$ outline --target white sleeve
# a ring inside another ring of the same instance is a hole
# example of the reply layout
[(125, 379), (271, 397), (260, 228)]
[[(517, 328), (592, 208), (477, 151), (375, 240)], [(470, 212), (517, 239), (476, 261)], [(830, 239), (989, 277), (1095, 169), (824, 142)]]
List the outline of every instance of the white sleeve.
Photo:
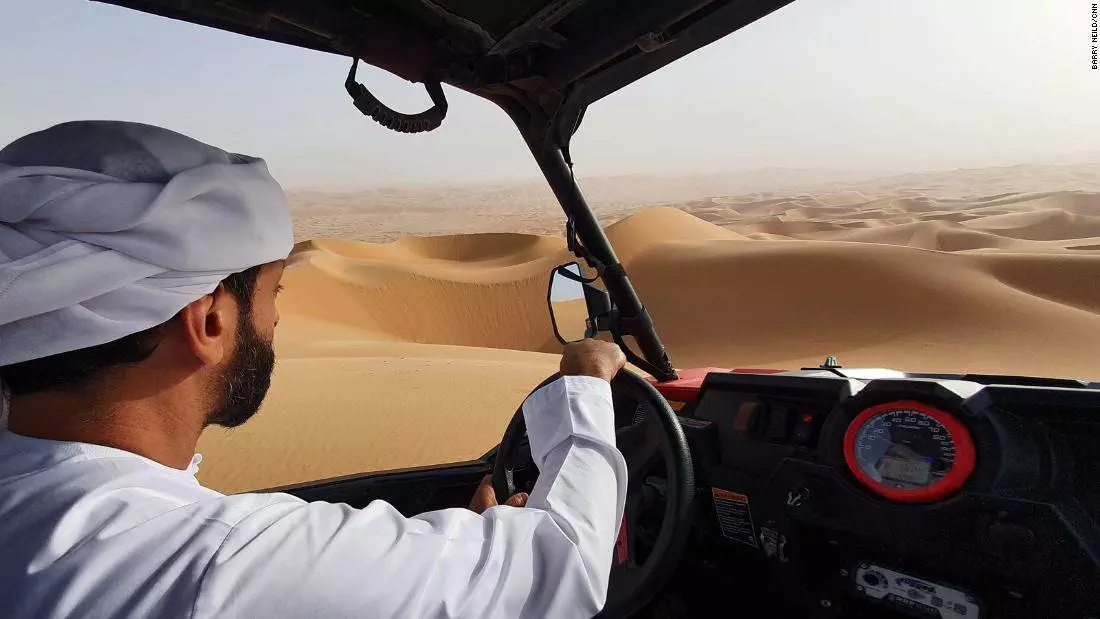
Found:
[(592, 617), (605, 602), (615, 539), (624, 509), (627, 475), (625, 462), (615, 446), (612, 400), (608, 382), (593, 377), (565, 377), (537, 391), (523, 405), (533, 457), (541, 472), (526, 508), (493, 507), (481, 515), (457, 507), (406, 518), (384, 501), (375, 501), (360, 511), (343, 504), (306, 503), (288, 495), (272, 495), (265, 506), (249, 514), (232, 528), (205, 571), (194, 617), (360, 617), (443, 618)]

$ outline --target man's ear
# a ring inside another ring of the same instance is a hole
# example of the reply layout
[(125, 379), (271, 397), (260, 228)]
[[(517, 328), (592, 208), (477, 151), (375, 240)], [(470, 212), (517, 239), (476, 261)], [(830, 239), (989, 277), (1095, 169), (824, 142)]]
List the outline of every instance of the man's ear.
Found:
[(231, 353), (231, 332), (233, 327), (232, 320), (236, 315), (235, 301), (222, 283), (213, 292), (191, 303), (180, 311), (179, 316), (185, 339), (191, 351), (203, 365), (217, 365)]

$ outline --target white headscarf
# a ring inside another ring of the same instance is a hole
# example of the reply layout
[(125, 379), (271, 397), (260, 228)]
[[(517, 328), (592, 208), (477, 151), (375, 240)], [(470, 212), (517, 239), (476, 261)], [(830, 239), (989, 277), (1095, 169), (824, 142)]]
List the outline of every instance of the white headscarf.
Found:
[(188, 304), (213, 291), (219, 282), (233, 273), (286, 257), (294, 245), (286, 196), (261, 159), (229, 153), (166, 129), (142, 124), (106, 121), (82, 121), (62, 124), (18, 139), (0, 151), (0, 366), (107, 343), (165, 322)]

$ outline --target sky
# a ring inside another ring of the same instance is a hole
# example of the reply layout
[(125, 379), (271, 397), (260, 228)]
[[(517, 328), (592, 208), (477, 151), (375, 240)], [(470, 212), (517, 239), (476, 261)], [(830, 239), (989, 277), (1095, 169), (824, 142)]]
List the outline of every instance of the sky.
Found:
[[(776, 167), (916, 171), (1100, 158), (1100, 70), (1091, 69), (1091, 3), (1082, 0), (798, 0), (785, 8), (593, 104), (571, 148), (581, 177), (642, 173), (691, 174)], [(492, 103), (449, 88), (450, 114), (439, 131), (413, 136), (392, 134), (355, 111), (342, 87), (348, 64), (344, 58), (254, 39), (83, 0), (0, 0), (0, 144), (56, 123), (76, 119), (124, 119), (162, 125), (232, 151), (264, 157), (283, 184), (291, 188), (343, 189), (407, 183), (495, 182), (537, 178), (539, 173), (514, 127)], [(396, 110), (418, 111), (429, 106), (423, 88), (376, 69), (360, 69), (360, 81)]]

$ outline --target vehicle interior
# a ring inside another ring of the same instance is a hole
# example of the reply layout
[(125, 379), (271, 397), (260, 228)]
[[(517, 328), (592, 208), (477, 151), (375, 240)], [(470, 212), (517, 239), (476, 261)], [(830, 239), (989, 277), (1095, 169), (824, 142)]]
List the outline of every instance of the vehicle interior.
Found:
[[(787, 5), (792, 0), (510, 0), (97, 0), (162, 16), (345, 57), (351, 66), (344, 88), (356, 109), (392, 131), (429, 132), (445, 121), (447, 84), (492, 101), (515, 122), (564, 211), (565, 235), (577, 262), (552, 271), (546, 297), (561, 342), (592, 336), (610, 337), (648, 377), (625, 370), (613, 383), (618, 444), (630, 469), (627, 508), (614, 559), (605, 617), (791, 616), (796, 617), (1100, 617), (1100, 384), (1066, 379), (848, 368), (831, 356), (817, 366), (786, 371), (724, 368), (675, 369), (650, 317), (573, 176), (570, 142), (589, 105), (640, 78)], [(477, 461), (321, 480), (279, 489), (301, 497), (364, 506), (375, 498), (387, 500), (406, 514), (465, 505), (481, 478), (491, 471), (498, 497), (531, 488), (538, 476), (525, 443), (522, 414), (516, 413), (497, 447)], [(391, 110), (355, 78), (360, 60), (425, 86), (429, 109), (413, 114)]]

